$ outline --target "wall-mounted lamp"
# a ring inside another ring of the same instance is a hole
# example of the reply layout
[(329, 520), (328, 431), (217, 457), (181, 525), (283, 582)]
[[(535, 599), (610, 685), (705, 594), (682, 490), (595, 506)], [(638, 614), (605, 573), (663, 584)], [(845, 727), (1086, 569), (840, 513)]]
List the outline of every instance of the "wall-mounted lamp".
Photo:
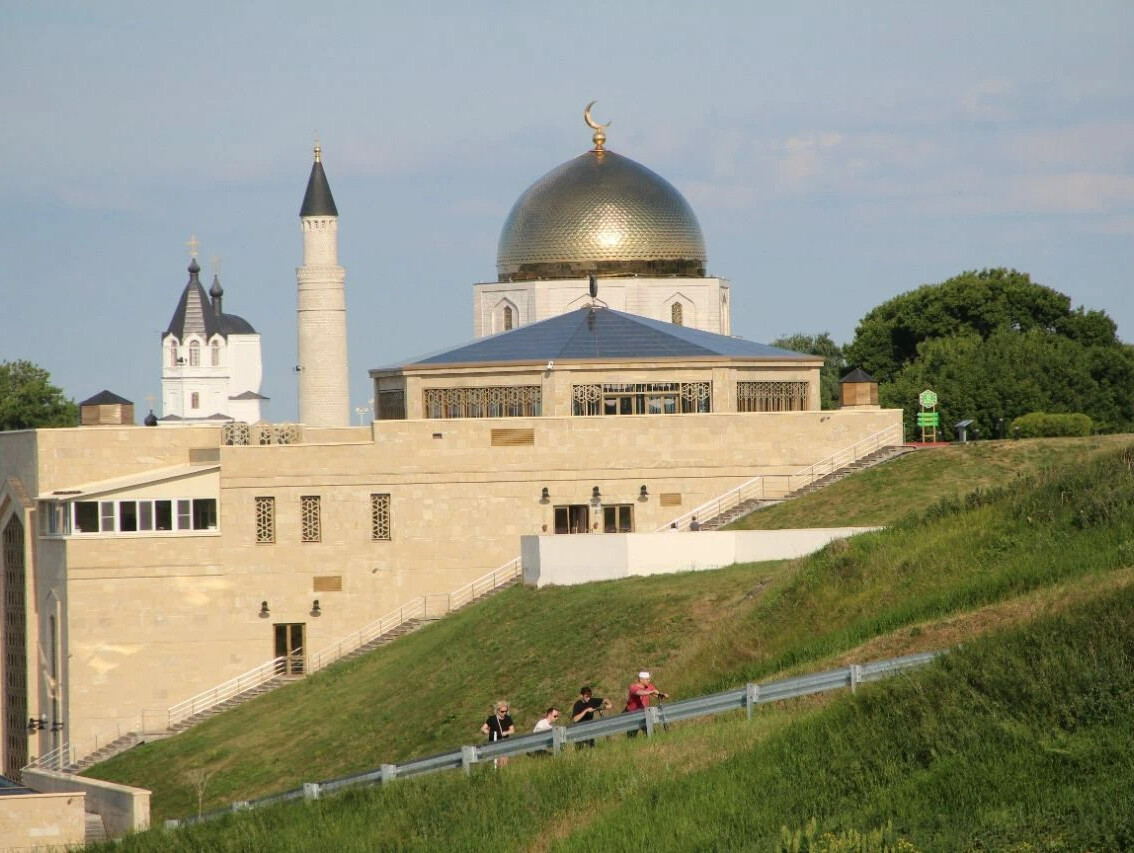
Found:
[(545, 486), (541, 490), (540, 504), (547, 504), (550, 498), (549, 495), (549, 488)]
[(46, 714), (41, 714), (40, 718), (29, 717), (28, 724), (28, 729), (29, 733), (47, 729), (48, 727), (48, 722)]
[(293, 369), (293, 372), (298, 373), (302, 372), (304, 368), (300, 365), (295, 365)]
[(647, 487), (644, 483), (640, 488), (638, 499), (640, 501), (647, 501), (649, 497)]
[(184, 357), (180, 356), (179, 356), (176, 361), (177, 365), (183, 365), (186, 363), (186, 359)]
[(261, 618), (268, 618), (270, 614), (268, 603), (266, 600), (261, 602), (261, 607), (258, 615)]
[(321, 616), (321, 609), (319, 600), (315, 598), (310, 614), (313, 617), (317, 617)]
[(593, 487), (591, 500), (593, 504), (597, 505), (601, 503), (602, 498), (599, 486), (596, 485)]

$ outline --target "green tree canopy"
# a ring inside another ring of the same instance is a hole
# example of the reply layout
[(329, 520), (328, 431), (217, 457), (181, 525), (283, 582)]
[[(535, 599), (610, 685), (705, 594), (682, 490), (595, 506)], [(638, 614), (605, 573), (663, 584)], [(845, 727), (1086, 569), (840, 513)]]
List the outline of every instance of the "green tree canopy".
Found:
[(880, 379), (880, 403), (905, 409), (911, 435), (919, 391), (930, 388), (938, 393), (945, 436), (952, 437), (952, 424), (963, 419), (975, 419), (983, 435), (993, 435), (1001, 418), (1006, 422), (1033, 411), (1086, 413), (1102, 431), (1129, 430), (1134, 424), (1134, 348), (1117, 339), (1115, 323), (1102, 311), (1072, 310), (1069, 297), (1031, 281), (1027, 274), (1003, 269), (966, 272), (939, 285), (925, 285), (874, 308), (860, 321), (854, 341), (846, 348), (848, 361)]
[(78, 426), (79, 420), (78, 407), (74, 401), (66, 398), (61, 390), (50, 382), (50, 376), (47, 371), (28, 361), (0, 362), (0, 431), (50, 427)]
[(826, 331), (817, 335), (809, 335), (800, 333), (779, 337), (770, 344), (776, 347), (823, 357), (824, 363), (820, 375), (820, 389), (821, 407), (826, 410), (838, 407), (840, 398), (839, 381), (845, 372), (846, 362), (842, 347), (835, 343)]

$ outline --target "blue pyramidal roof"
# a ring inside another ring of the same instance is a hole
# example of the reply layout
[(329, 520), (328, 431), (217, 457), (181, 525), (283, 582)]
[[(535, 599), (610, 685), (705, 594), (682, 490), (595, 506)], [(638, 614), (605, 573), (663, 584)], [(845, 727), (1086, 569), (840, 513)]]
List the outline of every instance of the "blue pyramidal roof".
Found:
[(816, 357), (758, 343), (656, 320), (603, 307), (585, 307), (558, 316), (403, 363), (404, 367), (433, 365), (508, 362), (543, 362), (557, 360), (624, 359), (702, 357), (800, 359), (812, 360)]

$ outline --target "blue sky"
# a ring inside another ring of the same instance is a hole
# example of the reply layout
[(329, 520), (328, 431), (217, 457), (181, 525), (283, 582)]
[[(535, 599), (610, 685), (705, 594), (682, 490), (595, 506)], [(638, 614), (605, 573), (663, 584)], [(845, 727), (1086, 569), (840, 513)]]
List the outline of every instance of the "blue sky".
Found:
[(845, 344), (866, 311), (898, 293), (975, 268), (1009, 265), (1115, 319), (1123, 340), (1134, 341), (1134, 73), (1134, 5), (1127, 2), (875, 3), (684, 2), (431, 4), (253, 3), (44, 3), (15, 1), (0, 5), (0, 142), (8, 167), (0, 172), (0, 360), (27, 359), (40, 364), (77, 401), (106, 388), (134, 400), (141, 415), (160, 392), (160, 341), (187, 277), (187, 239), (197, 234), (206, 275), (219, 255), (226, 311), (246, 317), (262, 334), (267, 418), (295, 419), (295, 268), (301, 261), (299, 210), (317, 130), (340, 215), (340, 261), (346, 268), (352, 407), (369, 398), (367, 369), (470, 339), (472, 283), (494, 279), (496, 240), (511, 205), (530, 182), (591, 145), (581, 110), (594, 98), (596, 119), (611, 122), (607, 146), (661, 173), (688, 197), (705, 231), (710, 272), (733, 281), (733, 332), (763, 343), (785, 333), (826, 331)]

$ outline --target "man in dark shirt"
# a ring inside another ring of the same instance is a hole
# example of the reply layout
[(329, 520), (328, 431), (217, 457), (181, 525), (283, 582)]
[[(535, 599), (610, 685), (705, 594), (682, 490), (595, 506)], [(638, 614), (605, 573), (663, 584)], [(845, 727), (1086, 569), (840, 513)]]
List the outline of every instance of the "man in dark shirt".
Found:
[[(582, 686), (579, 698), (574, 704), (572, 710), (572, 722), (587, 722), (593, 720), (595, 712), (608, 710), (613, 706), (608, 699), (593, 696), (590, 686)], [(576, 745), (578, 749), (585, 747), (594, 747), (595, 740), (581, 741)]]

